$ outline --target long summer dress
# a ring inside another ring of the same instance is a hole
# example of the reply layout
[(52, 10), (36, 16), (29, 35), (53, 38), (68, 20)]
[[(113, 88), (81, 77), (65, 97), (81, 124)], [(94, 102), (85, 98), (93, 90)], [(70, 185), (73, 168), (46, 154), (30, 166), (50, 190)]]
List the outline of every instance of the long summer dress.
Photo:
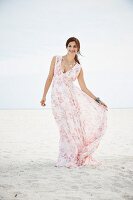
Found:
[(94, 165), (92, 166), (98, 165), (102, 163), (93, 158), (92, 155), (99, 145), (100, 140), (105, 132), (107, 125), (107, 110), (105, 106), (101, 105), (89, 96), (73, 83), (76, 79), (80, 72), (81, 68), (81, 64), (75, 64), (75, 66), (64, 74), (61, 67), (62, 57), (63, 56), (57, 55), (55, 64), (54, 69), (54, 75), (52, 84), (51, 97), (51, 103), (52, 111), (55, 120), (59, 129), (60, 136), (59, 143), (59, 153), (55, 167), (67, 167), (69, 168), (74, 167), (78, 167), (88, 165)]

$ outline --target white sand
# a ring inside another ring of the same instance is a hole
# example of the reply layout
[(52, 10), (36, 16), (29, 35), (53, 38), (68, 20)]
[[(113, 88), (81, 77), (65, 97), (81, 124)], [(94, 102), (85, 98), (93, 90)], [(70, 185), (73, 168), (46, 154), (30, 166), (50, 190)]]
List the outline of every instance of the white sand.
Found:
[(108, 112), (108, 127), (105, 135), (104, 135), (98, 148), (94, 155), (95, 158), (103, 161), (103, 165), (96, 168), (88, 166), (82, 168), (70, 169), (62, 167), (57, 169), (54, 165), (58, 155), (58, 147), (59, 137), (58, 128), (54, 120), (51, 110), (46, 108), (42, 110), (1, 110), (0, 113), (0, 200), (12, 200), (16, 199), (31, 200), (105, 200), (129, 200), (133, 199), (133, 132), (133, 109), (110, 109)]

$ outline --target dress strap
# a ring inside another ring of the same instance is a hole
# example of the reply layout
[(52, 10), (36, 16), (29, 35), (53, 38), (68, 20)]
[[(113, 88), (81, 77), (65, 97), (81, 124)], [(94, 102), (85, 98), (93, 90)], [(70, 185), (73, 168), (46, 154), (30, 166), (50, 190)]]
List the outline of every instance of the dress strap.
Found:
[(55, 65), (59, 63), (58, 62), (60, 61), (60, 56), (56, 55)]
[(58, 69), (57, 70), (58, 66), (58, 62), (60, 61), (60, 56), (56, 55), (55, 58), (55, 63), (54, 70), (54, 74), (56, 74)]

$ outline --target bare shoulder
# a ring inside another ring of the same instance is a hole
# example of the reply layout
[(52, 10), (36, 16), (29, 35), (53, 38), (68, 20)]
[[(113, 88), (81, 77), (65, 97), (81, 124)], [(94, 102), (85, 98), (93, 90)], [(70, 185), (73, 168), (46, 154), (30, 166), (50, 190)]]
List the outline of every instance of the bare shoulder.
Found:
[(54, 63), (55, 63), (56, 60), (56, 56), (53, 56), (51, 62)]
[(79, 63), (79, 67), (80, 71), (78, 77), (84, 76), (83, 75), (83, 70), (81, 65)]
[(57, 56), (56, 55), (52, 57), (51, 61), (50, 68), (54, 68), (56, 62), (56, 58)]
[(53, 56), (51, 60), (51, 62), (49, 72), (49, 76), (48, 74), (49, 79), (53, 79), (52, 78), (54, 74), (54, 69), (56, 60), (56, 56)]

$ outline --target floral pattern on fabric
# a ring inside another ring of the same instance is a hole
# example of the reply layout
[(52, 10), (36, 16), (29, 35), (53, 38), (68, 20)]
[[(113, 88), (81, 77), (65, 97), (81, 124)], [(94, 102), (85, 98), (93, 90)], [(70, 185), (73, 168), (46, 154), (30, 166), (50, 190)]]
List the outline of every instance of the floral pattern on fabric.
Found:
[(55, 166), (60, 167), (62, 166), (67, 167), (77, 167), (87, 165), (96, 165), (101, 163), (95, 160), (92, 155), (99, 145), (101, 138), (104, 134), (107, 126), (107, 112), (106, 108), (102, 105), (98, 104), (94, 99), (89, 96), (79, 88), (73, 84), (77, 78), (79, 74), (81, 69), (81, 65), (77, 63), (73, 68), (65, 73), (62, 72), (61, 66), (62, 56), (56, 56), (56, 61), (54, 71), (54, 75), (52, 84), (51, 99), (52, 112), (59, 129), (60, 136), (59, 145), (59, 153), (57, 161)]

